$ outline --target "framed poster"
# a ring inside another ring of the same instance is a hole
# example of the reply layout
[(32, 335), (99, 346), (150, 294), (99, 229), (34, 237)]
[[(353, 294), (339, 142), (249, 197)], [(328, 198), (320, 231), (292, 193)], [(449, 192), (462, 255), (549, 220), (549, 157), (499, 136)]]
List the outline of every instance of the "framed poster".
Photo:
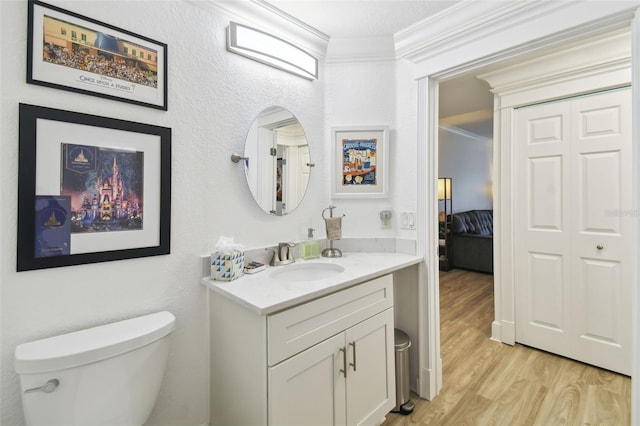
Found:
[(171, 169), (171, 129), (144, 124), (24, 104), (19, 105), (19, 154), (17, 270), (22, 271), (159, 255), (170, 253)]
[(358, 127), (347, 127), (333, 128), (332, 132), (334, 140), (334, 155), (332, 171), (332, 198), (385, 198), (389, 196), (388, 187), (388, 126), (360, 126)]
[(28, 10), (27, 69), (27, 83), (60, 89), (122, 101), (167, 111), (167, 45), (162, 43), (78, 14), (35, 0), (29, 0)]

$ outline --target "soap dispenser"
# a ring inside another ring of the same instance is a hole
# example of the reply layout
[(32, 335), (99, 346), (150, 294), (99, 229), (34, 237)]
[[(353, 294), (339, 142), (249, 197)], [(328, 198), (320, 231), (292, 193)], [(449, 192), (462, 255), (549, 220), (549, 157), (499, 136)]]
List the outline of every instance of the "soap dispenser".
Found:
[(316, 230), (312, 227), (308, 228), (307, 240), (302, 243), (300, 248), (300, 252), (301, 256), (304, 260), (315, 259), (320, 257), (320, 245), (319, 241), (315, 240), (313, 233)]

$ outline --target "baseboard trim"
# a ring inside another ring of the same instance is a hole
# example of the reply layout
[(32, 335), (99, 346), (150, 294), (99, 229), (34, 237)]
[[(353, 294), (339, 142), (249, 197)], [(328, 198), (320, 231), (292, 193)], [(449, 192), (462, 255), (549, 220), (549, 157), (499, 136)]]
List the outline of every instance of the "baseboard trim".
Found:
[(435, 380), (436, 378), (431, 369), (427, 369), (423, 368), (420, 377), (420, 389), (419, 396), (424, 399), (431, 400), (437, 396), (436, 384)]
[(501, 325), (499, 321), (493, 321), (491, 327), (491, 335), (490, 340), (491, 340), (502, 343), (501, 336)]

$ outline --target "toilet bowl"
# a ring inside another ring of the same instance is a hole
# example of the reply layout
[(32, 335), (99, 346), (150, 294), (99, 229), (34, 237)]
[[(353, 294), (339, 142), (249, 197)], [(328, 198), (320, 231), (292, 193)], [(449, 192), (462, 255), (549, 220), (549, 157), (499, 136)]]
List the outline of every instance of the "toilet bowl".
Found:
[(166, 366), (169, 348), (169, 335), (175, 326), (175, 315), (165, 311), (18, 345), (15, 350), (15, 369), (20, 377), (22, 402), (27, 426), (70, 426), (77, 425), (108, 426), (141, 425), (147, 420), (156, 401)]

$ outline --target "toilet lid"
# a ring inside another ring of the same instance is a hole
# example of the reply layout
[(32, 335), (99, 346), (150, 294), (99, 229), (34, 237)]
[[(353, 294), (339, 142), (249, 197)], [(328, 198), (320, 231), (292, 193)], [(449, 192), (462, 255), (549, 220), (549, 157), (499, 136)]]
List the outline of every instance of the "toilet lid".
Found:
[(29, 374), (60, 370), (86, 364), (115, 356), (133, 350), (151, 343), (169, 334), (175, 328), (175, 316), (169, 312), (165, 311), (156, 313), (57, 336), (21, 344), (15, 348), (15, 369), (18, 374)]

